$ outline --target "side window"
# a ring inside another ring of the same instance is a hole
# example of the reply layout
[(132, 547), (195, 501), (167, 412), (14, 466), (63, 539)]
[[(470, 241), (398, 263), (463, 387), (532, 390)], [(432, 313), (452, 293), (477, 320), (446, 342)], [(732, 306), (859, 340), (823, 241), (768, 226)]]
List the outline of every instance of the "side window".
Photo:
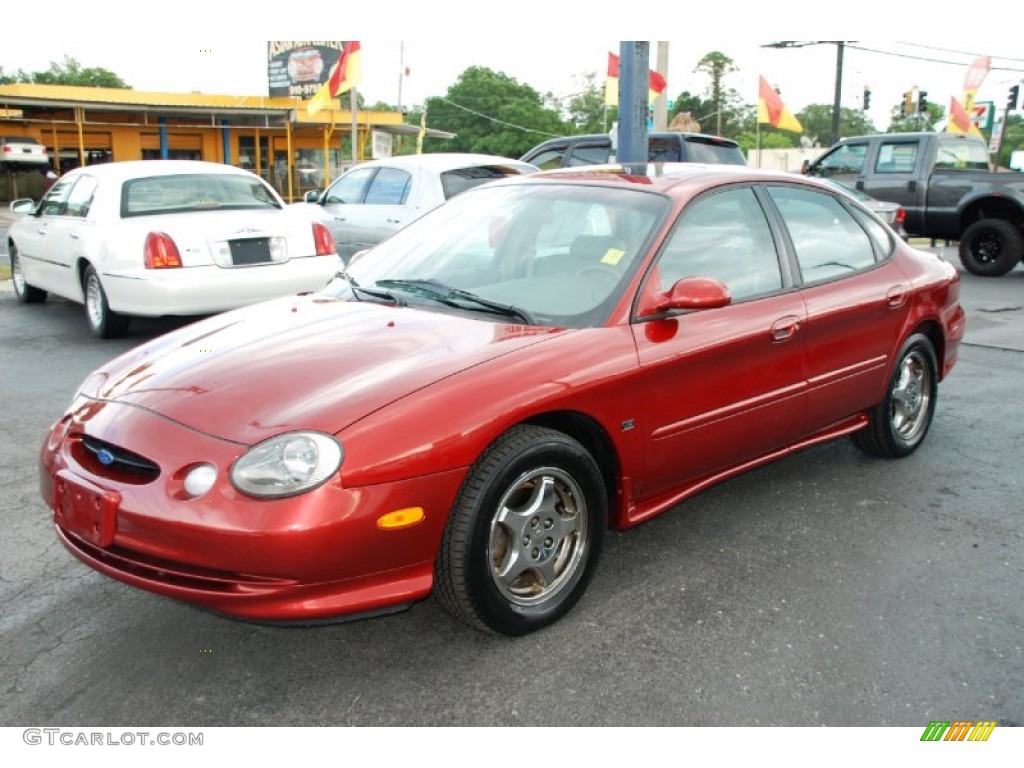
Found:
[(734, 302), (779, 290), (783, 284), (777, 253), (766, 217), (751, 188), (745, 187), (712, 194), (698, 199), (685, 209), (660, 254), (656, 273), (660, 291), (666, 291), (680, 278), (692, 276), (712, 277), (727, 285)]
[(608, 163), (611, 151), (610, 143), (603, 144), (576, 144), (573, 148), (570, 154), (567, 165), (570, 166), (580, 166), (587, 165), (604, 164)]
[(325, 196), (324, 202), (331, 204), (338, 203), (357, 204), (362, 202), (364, 190), (368, 182), (376, 172), (376, 168), (357, 168), (345, 174), (329, 187)]
[(531, 159), (525, 161), (543, 170), (547, 170), (559, 168), (563, 166), (563, 162), (569, 145), (559, 145), (542, 151)]
[(866, 143), (842, 145), (821, 160), (816, 167), (817, 175), (826, 176), (837, 174), (860, 173), (863, 169), (868, 147)]
[(81, 176), (71, 190), (66, 202), (65, 215), (80, 217), (86, 217), (98, 184), (95, 179), (89, 176)]
[(793, 243), (804, 283), (820, 282), (854, 274), (875, 264), (875, 254), (871, 239), (842, 204), (830, 195), (812, 190), (792, 187), (769, 187), (769, 193), (779, 209)]
[(39, 210), (41, 214), (46, 216), (59, 215), (63, 213), (63, 209), (74, 182), (74, 178), (65, 178), (57, 181), (41, 200)]
[(403, 205), (407, 198), (411, 181), (411, 175), (399, 169), (391, 168), (381, 168), (373, 179), (365, 195), (364, 204), (389, 205)]
[(873, 217), (865, 214), (855, 208), (853, 211), (854, 216), (861, 224), (875, 243), (877, 247), (877, 251), (881, 258), (885, 258), (893, 252), (894, 242), (887, 229)]
[(986, 144), (980, 140), (976, 141), (953, 135), (947, 136), (940, 134), (936, 137), (937, 143), (936, 157), (934, 167), (938, 169), (949, 170), (979, 170), (986, 171), (990, 170)]
[(916, 164), (918, 147), (917, 143), (901, 142), (883, 142), (879, 147), (874, 169), (876, 173), (912, 173)]

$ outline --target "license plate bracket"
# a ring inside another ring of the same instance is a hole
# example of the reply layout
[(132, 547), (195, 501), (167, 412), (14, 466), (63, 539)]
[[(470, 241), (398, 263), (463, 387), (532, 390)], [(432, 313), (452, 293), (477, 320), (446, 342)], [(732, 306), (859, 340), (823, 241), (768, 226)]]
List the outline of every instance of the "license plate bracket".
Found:
[(64, 529), (99, 547), (108, 548), (113, 542), (116, 531), (117, 515), (122, 500), (119, 492), (102, 488), (89, 481), (64, 469), (57, 472), (54, 488), (54, 510), (56, 522)]

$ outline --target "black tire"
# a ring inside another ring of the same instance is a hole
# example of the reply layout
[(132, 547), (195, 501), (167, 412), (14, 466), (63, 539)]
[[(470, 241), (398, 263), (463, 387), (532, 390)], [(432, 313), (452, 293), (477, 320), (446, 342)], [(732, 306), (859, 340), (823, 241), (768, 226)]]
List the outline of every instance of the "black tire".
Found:
[(937, 400), (938, 368), (933, 345), (927, 337), (921, 334), (913, 334), (903, 344), (896, 358), (884, 399), (869, 415), (869, 425), (851, 436), (855, 445), (867, 454), (889, 458), (902, 458), (914, 452), (923, 441), (930, 427)]
[(47, 297), (47, 292), (30, 285), (25, 280), (17, 248), (14, 244), (10, 242), (9, 249), (13, 287), (17, 299), (22, 303), (39, 303), (45, 301)]
[(972, 274), (989, 277), (996, 277), (1008, 273), (1024, 256), (1024, 237), (1018, 227), (1011, 222), (999, 219), (982, 219), (969, 226), (960, 238), (959, 253), (962, 264)]
[(444, 607), (457, 618), (482, 631), (517, 636), (545, 627), (565, 615), (583, 594), (598, 561), (607, 524), (607, 500), (604, 482), (594, 459), (577, 441), (558, 431), (523, 424), (513, 428), (496, 440), (470, 469), (452, 509), (435, 565), (435, 595)]
[(85, 312), (90, 331), (93, 335), (103, 339), (110, 339), (123, 337), (127, 333), (130, 323), (130, 318), (113, 312), (109, 307), (107, 298), (98, 274), (91, 265), (86, 268), (83, 278), (83, 291)]

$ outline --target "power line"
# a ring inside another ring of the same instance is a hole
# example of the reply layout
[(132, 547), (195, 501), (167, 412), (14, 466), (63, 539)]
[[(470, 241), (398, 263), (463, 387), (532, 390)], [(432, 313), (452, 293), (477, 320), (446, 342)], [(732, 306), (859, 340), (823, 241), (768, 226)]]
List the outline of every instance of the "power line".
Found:
[(513, 128), (530, 133), (534, 133), (553, 138), (558, 138), (559, 134), (554, 134), (510, 123), (474, 110), (468, 108), (454, 102), (448, 100), (442, 97), (432, 97), (439, 101), (462, 110), (479, 117)]
[[(948, 53), (952, 53), (976, 57), (990, 54), (984, 54), (955, 50), (915, 43), (896, 41), (900, 44), (912, 47), (916, 47)], [(1001, 56), (991, 56), (994, 58), (1004, 59), (1010, 61), (1024, 62), (1024, 59), (1019, 59), (1011, 57)]]
[[(882, 50), (867, 47), (855, 44), (847, 43), (845, 47), (860, 51), (926, 62), (950, 65), (960, 67), (968, 66), (968, 63), (928, 57)], [(1009, 67), (991, 66), (990, 71), (1024, 72), (1024, 68), (1020, 67)]]

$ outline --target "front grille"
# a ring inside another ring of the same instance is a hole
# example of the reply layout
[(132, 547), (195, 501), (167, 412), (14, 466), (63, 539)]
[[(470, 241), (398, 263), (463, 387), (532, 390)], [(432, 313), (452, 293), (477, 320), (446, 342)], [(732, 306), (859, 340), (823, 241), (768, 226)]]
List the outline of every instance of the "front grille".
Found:
[(82, 455), (76, 457), (92, 471), (99, 475), (135, 483), (147, 483), (156, 479), (160, 473), (160, 468), (155, 462), (118, 446), (91, 436), (82, 436), (80, 440)]

